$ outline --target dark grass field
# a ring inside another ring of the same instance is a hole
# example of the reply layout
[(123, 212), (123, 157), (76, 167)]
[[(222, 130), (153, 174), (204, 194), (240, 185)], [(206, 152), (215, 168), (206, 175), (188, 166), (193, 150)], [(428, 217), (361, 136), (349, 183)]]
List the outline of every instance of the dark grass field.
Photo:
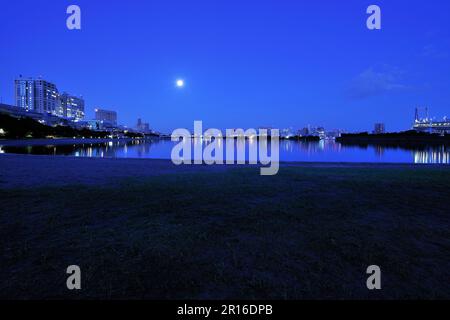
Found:
[[(40, 183), (34, 187), (9, 187), (2, 184), (0, 215), (0, 299), (52, 298), (161, 299), (411, 299), (450, 298), (450, 170), (444, 167), (382, 166), (288, 166), (283, 166), (277, 176), (263, 178), (255, 168), (232, 168), (225, 171), (180, 172), (152, 176), (117, 179), (114, 183), (62, 185)], [(82, 272), (82, 291), (66, 290), (66, 267), (73, 264), (80, 265)], [(366, 268), (374, 263), (382, 269), (382, 290), (374, 292), (366, 289)]]

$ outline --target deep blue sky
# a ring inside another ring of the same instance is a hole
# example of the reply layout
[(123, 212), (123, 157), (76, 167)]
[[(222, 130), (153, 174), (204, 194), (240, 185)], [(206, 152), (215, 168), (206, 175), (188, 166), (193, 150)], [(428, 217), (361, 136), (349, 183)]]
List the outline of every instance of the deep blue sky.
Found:
[[(427, 105), (435, 117), (450, 116), (450, 0), (411, 1), (403, 0), (373, 1), (351, 0), (342, 1), (330, 0), (303, 1), (299, 0), (158, 0), (109, 1), (103, 0), (51, 0), (29, 1), (2, 1), (0, 8), (0, 95), (5, 103), (13, 103), (13, 79), (19, 75), (40, 76), (57, 84), (59, 90), (84, 95), (87, 106), (87, 115), (91, 119), (95, 107), (118, 110), (119, 122), (132, 126), (140, 116), (155, 129), (165, 131), (180, 127), (191, 128), (194, 120), (203, 120), (205, 126), (223, 128), (270, 126), (298, 128), (308, 124), (352, 130), (372, 130), (374, 122), (385, 122), (388, 130), (409, 129), (416, 105)], [(369, 31), (366, 27), (366, 7), (375, 3), (382, 8), (382, 31)], [(71, 4), (80, 5), (82, 12), (82, 31), (69, 31), (66, 27), (66, 7)], [(173, 86), (177, 78), (184, 78), (187, 86), (181, 90)]]

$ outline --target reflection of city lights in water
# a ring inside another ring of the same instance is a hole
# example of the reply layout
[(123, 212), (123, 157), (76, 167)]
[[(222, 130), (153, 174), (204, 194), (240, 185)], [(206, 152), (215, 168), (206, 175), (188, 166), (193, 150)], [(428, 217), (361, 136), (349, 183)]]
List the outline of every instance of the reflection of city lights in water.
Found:
[[(280, 161), (355, 162), (394, 162), (424, 164), (450, 164), (450, 146), (432, 146), (420, 148), (396, 146), (372, 145), (346, 145), (338, 143), (333, 140), (313, 141), (282, 140), (279, 144)], [(130, 141), (121, 141), (94, 143), (59, 145), (31, 146), (0, 146), (0, 154), (6, 153), (60, 155), (72, 155), (76, 157), (139, 158), (147, 158), (170, 159), (172, 148), (181, 141), (175, 142), (168, 140), (149, 140), (137, 139)], [(207, 152), (212, 152), (210, 156), (216, 156), (216, 152), (223, 155), (224, 160), (229, 157), (240, 163), (247, 163), (250, 158), (258, 158), (261, 150), (260, 142), (267, 143), (267, 152), (271, 152), (271, 141), (260, 140), (259, 138), (214, 139), (200, 138), (185, 139), (186, 151), (191, 153), (192, 159), (201, 160), (205, 147), (210, 146)], [(211, 148), (214, 141), (217, 148)], [(184, 153), (179, 157), (185, 157)]]
[(446, 150), (443, 146), (441, 149), (435, 150), (428, 150), (414, 151), (413, 153), (414, 159), (414, 163), (419, 164), (449, 164), (450, 162), (450, 151)]
[(375, 153), (377, 157), (382, 158), (385, 152), (384, 153), (385, 149), (383, 146), (375, 146)]
[(292, 151), (293, 147), (291, 141), (286, 141), (284, 145), (285, 146), (285, 150), (288, 151)]
[(325, 148), (325, 141), (324, 140), (320, 140), (319, 144), (319, 148), (320, 150), (324, 150)]

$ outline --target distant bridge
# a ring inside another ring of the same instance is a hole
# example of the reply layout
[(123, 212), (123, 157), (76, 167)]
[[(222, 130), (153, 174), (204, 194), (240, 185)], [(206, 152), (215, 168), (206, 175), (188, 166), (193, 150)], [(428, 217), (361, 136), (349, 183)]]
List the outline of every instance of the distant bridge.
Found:
[(450, 121), (445, 117), (440, 121), (436, 121), (428, 116), (428, 108), (425, 108), (426, 115), (424, 119), (419, 116), (419, 110), (420, 109), (416, 108), (415, 115), (415, 120), (413, 125), (413, 129), (417, 131), (445, 134), (443, 133), (450, 133)]

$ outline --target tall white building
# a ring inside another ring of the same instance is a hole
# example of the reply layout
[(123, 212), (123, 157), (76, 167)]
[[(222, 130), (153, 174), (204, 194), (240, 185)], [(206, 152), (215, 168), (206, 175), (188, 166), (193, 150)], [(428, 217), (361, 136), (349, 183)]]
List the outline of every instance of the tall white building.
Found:
[(15, 80), (15, 94), (16, 106), (23, 108), (30, 111), (34, 111), (40, 113), (47, 113), (57, 115), (60, 111), (60, 99), (58, 90), (55, 84), (49, 82), (41, 79), (24, 79), (20, 78)]
[(30, 80), (21, 79), (17, 79), (19, 80), (15, 80), (15, 96), (16, 106), (27, 110), (28, 111), (35, 111), (35, 89), (34, 80), (28, 79)]

